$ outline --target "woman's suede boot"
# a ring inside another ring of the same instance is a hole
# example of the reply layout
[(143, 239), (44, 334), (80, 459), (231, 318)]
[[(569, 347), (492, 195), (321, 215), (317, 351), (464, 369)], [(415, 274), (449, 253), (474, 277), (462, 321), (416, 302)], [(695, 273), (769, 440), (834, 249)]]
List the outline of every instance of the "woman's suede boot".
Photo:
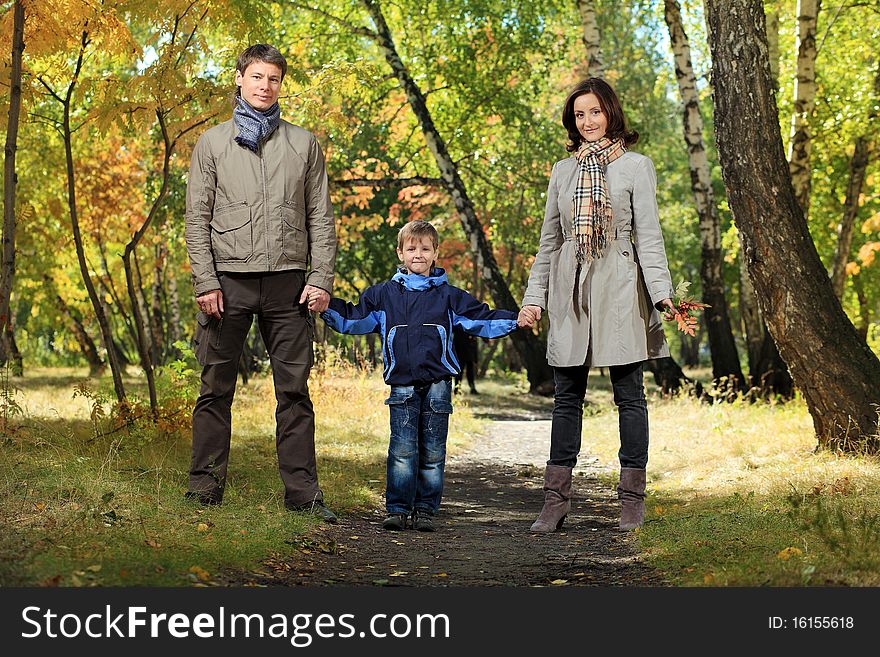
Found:
[(560, 529), (564, 520), (571, 508), (572, 467), (561, 466), (549, 464), (545, 467), (544, 488), (545, 501), (541, 513), (531, 527), (531, 532), (542, 533), (549, 533)]
[(620, 482), (618, 486), (618, 497), (621, 503), (621, 513), (619, 526), (621, 530), (632, 530), (642, 526), (644, 519), (644, 505), (646, 482), (646, 469), (621, 467)]

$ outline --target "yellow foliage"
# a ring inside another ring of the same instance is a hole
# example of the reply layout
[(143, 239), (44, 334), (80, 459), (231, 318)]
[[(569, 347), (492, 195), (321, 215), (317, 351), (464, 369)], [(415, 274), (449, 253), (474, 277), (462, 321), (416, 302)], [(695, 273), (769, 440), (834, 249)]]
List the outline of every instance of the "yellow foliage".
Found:
[(880, 250), (880, 242), (868, 242), (859, 249), (858, 257), (864, 267), (869, 267), (875, 262), (875, 255), (878, 250)]
[(864, 222), (861, 228), (861, 233), (866, 234), (873, 232), (880, 232), (880, 213), (877, 213)]

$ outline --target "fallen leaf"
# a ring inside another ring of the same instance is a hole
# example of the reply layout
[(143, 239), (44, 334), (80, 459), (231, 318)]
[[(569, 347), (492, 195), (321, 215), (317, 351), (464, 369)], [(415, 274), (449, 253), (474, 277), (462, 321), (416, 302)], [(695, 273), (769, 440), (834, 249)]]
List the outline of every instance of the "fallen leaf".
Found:
[(57, 575), (47, 578), (40, 582), (40, 586), (45, 587), (58, 587), (62, 578), (62, 575)]
[(101, 570), (102, 566), (99, 564), (93, 564), (95, 565), (91, 565), (86, 568), (87, 571), (95, 572), (99, 572)]
[(188, 571), (193, 574), (201, 581), (206, 582), (210, 580), (210, 576), (208, 572), (202, 568), (198, 566), (191, 566)]
[(555, 585), (563, 585), (568, 583), (568, 580), (564, 579), (555, 579), (550, 582), (550, 584)]
[(349, 539), (354, 540), (358, 540), (361, 538), (358, 536), (354, 535), (349, 537), (351, 538)]
[(47, 504), (43, 502), (39, 502), (34, 504), (34, 509), (39, 512), (40, 512), (46, 509)]
[(161, 547), (160, 543), (153, 539), (147, 539), (144, 541), (146, 545), (152, 548), (157, 549)]
[(793, 546), (782, 549), (777, 555), (778, 558), (785, 561), (789, 560), (792, 556), (799, 556), (803, 554), (799, 548)]
[(400, 577), (408, 574), (408, 572), (406, 571), (395, 571), (388, 576), (393, 577)]
[(388, 584), (390, 580), (384, 579), (376, 579), (378, 580), (373, 580), (373, 584), (379, 586), (383, 586)]
[(439, 573), (434, 576), (438, 577), (448, 577), (448, 574), (446, 573)]
[(209, 527), (206, 523), (199, 523), (197, 526), (197, 531), (200, 532), (204, 532), (208, 531)]

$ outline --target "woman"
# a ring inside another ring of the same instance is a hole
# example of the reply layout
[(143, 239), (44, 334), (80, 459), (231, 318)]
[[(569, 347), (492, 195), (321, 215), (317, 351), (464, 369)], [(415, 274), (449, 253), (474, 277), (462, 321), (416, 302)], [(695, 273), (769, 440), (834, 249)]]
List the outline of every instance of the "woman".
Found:
[(550, 455), (545, 472), (543, 509), (531, 529), (534, 533), (558, 531), (570, 509), (572, 473), (580, 449), (583, 406), (589, 367), (608, 367), (619, 414), (621, 468), (618, 495), (621, 502), (620, 529), (633, 529), (643, 524), (648, 444), (648, 419), (641, 364), (647, 359), (669, 356), (658, 309), (672, 308), (673, 290), (658, 217), (654, 166), (648, 157), (627, 150), (638, 140), (638, 133), (627, 130), (621, 105), (613, 89), (603, 79), (589, 78), (574, 88), (565, 103), (561, 120), (570, 138), (566, 148), (573, 156), (555, 163), (549, 183), (539, 250), (532, 268), (519, 319), (520, 326), (533, 327), (545, 308), (549, 316), (548, 361), (554, 370), (555, 388)]

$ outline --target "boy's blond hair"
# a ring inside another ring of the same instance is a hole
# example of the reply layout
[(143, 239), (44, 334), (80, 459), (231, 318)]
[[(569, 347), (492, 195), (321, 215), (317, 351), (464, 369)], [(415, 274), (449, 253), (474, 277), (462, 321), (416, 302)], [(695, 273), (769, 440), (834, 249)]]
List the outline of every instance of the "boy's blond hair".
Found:
[(414, 220), (404, 225), (400, 230), (398, 234), (398, 250), (402, 251), (405, 244), (408, 240), (412, 239), (420, 241), (422, 237), (430, 236), (435, 251), (439, 246), (439, 236), (437, 231), (429, 222), (422, 220)]

